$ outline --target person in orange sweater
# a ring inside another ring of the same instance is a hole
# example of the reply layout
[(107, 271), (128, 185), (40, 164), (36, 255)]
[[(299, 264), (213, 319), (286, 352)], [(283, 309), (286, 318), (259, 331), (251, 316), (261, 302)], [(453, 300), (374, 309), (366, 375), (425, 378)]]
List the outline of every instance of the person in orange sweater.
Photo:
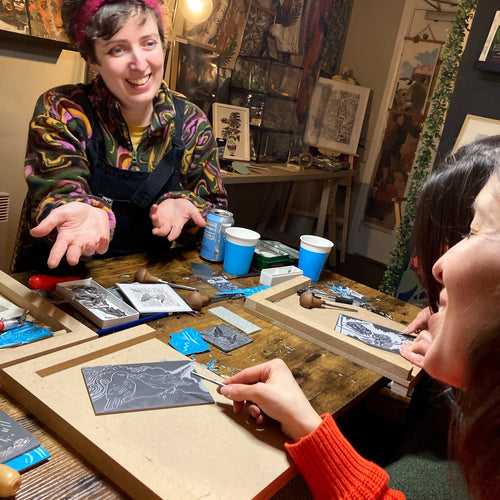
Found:
[[(498, 312), (498, 300), (500, 292), (500, 148), (495, 148), (496, 161), (494, 171), (474, 202), (475, 214), (470, 226), (470, 233), (438, 259), (433, 268), (433, 275), (442, 288), (439, 297), (439, 308), (427, 321), (431, 342), (425, 354), (423, 365), (429, 375), (458, 389), (453, 420), (450, 428), (452, 456), (461, 467), (470, 495), (477, 499), (500, 498), (500, 479), (498, 469), (500, 461), (500, 362), (500, 316)], [(219, 392), (232, 401), (236, 413), (246, 407), (251, 416), (261, 425), (268, 416), (280, 422), (284, 433), (291, 439), (285, 447), (306, 481), (314, 497), (318, 499), (358, 498), (363, 499), (387, 499), (404, 498), (404, 493), (388, 488), (389, 476), (382, 468), (360, 456), (340, 432), (331, 415), (318, 415), (302, 391), (284, 362), (277, 359), (244, 370), (228, 379)]]

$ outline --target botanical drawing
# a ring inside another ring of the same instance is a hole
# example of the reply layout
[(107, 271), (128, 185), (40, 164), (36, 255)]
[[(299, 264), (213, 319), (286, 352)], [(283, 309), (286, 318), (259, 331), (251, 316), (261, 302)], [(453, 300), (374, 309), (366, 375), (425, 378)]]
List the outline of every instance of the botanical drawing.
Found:
[(272, 28), (272, 33), (277, 40), (278, 50), (284, 52), (299, 53), (299, 43), (302, 15), (304, 0), (280, 0), (277, 9), (277, 14), (275, 23)]
[(193, 364), (189, 361), (165, 361), (161, 362), (115, 365), (108, 365), (92, 367), (83, 367), (82, 371), (93, 407), (96, 414), (116, 413), (117, 412), (213, 403), (212, 397), (200, 379), (193, 376)]
[(246, 24), (239, 54), (241, 56), (252, 56), (256, 57), (261, 55), (263, 51), (265, 37), (273, 23), (274, 19), (272, 15), (266, 11), (258, 8), (256, 5), (252, 5), (250, 9), (248, 19)]

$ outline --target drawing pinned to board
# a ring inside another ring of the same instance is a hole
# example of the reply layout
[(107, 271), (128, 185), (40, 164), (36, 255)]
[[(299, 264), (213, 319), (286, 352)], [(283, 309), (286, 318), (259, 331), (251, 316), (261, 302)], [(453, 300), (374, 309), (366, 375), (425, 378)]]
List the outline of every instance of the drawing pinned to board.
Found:
[(413, 337), (405, 335), (393, 329), (380, 325), (375, 324), (358, 318), (340, 314), (335, 327), (336, 331), (374, 347), (398, 354), (402, 345)]
[(366, 110), (370, 89), (363, 87), (325, 78), (319, 78), (313, 91), (304, 137), (305, 144), (312, 146), (349, 154), (356, 153)]
[(215, 402), (212, 397), (199, 378), (193, 376), (194, 365), (189, 361), (165, 361), (159, 362), (116, 365), (109, 365), (90, 367), (82, 367), (82, 371), (95, 414), (104, 414), (130, 411), (204, 404)]

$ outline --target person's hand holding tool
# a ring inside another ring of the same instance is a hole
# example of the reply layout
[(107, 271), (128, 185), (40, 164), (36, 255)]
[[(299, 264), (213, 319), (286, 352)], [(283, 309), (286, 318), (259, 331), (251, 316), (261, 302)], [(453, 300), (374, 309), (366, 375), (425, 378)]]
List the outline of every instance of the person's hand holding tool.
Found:
[(283, 360), (275, 359), (268, 362), (243, 370), (232, 377), (224, 381), (224, 386), (217, 389), (220, 394), (233, 401), (234, 412), (240, 412), (247, 404), (250, 415), (256, 420), (257, 424), (262, 424), (267, 416), (280, 422), (284, 433), (294, 441), (298, 441), (302, 437), (313, 431), (321, 422), (321, 418), (315, 411), (295, 380), (291, 372)]

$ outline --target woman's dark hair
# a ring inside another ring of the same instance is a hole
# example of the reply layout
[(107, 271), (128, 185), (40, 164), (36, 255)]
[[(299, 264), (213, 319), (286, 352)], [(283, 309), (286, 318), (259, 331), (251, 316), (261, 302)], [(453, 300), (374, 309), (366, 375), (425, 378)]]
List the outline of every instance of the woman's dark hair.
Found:
[(85, 31), (86, 35), (85, 40), (80, 44), (76, 44), (75, 29), (78, 17), (83, 6), (87, 0), (64, 0), (62, 7), (62, 19), (65, 30), (70, 38), (77, 46), (79, 51), (83, 58), (92, 63), (99, 63), (95, 54), (95, 42), (98, 38), (109, 39), (115, 35), (126, 23), (130, 17), (135, 15), (142, 16), (142, 22), (145, 22), (147, 15), (152, 13), (155, 16), (162, 45), (164, 46), (165, 42), (165, 31), (162, 19), (154, 9), (140, 0), (126, 0), (110, 3), (105, 3), (92, 18), (88, 24)]
[(430, 309), (437, 311), (441, 287), (432, 274), (432, 266), (446, 250), (457, 243), (468, 233), (473, 216), (473, 203), (477, 195), (489, 178), (500, 158), (500, 136), (492, 136), (462, 147), (454, 155), (450, 155), (429, 177), (423, 185), (418, 201), (412, 234), (411, 253), (418, 263), (417, 272), (421, 282), (427, 292)]
[(451, 456), (459, 463), (467, 483), (468, 489), (473, 498), (488, 500), (500, 497), (500, 340), (500, 326), (496, 325), (479, 335), (473, 340), (469, 349), (465, 374), (464, 390), (456, 395), (456, 403), (453, 408), (449, 439)]

